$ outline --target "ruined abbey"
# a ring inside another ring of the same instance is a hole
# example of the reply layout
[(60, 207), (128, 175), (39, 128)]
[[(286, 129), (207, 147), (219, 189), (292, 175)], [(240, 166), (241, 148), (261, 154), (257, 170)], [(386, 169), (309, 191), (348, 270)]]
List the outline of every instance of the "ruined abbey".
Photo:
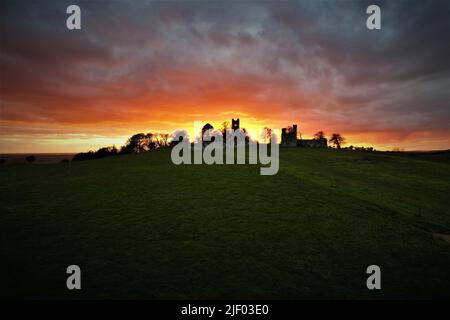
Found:
[[(315, 137), (314, 139), (302, 139), (297, 130), (297, 124), (292, 124), (294, 125), (282, 129), (281, 141), (280, 145), (286, 147), (298, 147), (321, 148), (327, 148), (327, 139), (322, 136)], [(216, 139), (212, 136), (211, 141), (208, 139), (204, 141), (203, 138), (203, 134), (208, 130), (212, 130), (215, 128), (210, 124), (208, 123), (203, 126), (202, 131), (202, 142), (204, 147)], [(231, 132), (234, 132), (240, 129), (240, 119), (231, 119)], [(223, 136), (223, 141), (225, 144), (227, 134), (227, 130), (223, 130), (222, 134)], [(245, 138), (246, 144), (249, 140), (249, 137), (247, 135)]]
[(327, 139), (323, 137), (315, 139), (306, 139), (298, 138), (297, 129), (297, 125), (295, 124), (291, 127), (283, 128), (282, 131), (281, 142), (281, 146), (294, 147), (300, 147), (321, 148), (327, 148)]

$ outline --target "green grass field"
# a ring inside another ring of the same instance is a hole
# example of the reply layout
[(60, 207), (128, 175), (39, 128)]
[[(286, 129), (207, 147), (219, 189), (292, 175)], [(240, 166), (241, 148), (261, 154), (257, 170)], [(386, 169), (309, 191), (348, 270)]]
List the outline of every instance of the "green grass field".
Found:
[[(144, 154), (114, 157), (91, 161), (38, 165), (4, 165), (0, 167), (1, 185), (0, 237), (1, 293), (3, 297), (36, 298), (128, 298), (173, 299), (260, 298), (264, 299), (341, 298), (385, 299), (396, 298), (450, 298), (450, 166), (448, 161), (430, 161), (377, 153), (292, 148), (280, 150), (280, 170), (276, 176), (259, 176), (259, 165), (172, 165), (168, 149)], [(68, 291), (65, 286), (67, 265), (78, 264), (82, 270), (82, 291)], [(366, 287), (366, 267), (372, 264), (381, 266), (382, 290), (369, 291)]]

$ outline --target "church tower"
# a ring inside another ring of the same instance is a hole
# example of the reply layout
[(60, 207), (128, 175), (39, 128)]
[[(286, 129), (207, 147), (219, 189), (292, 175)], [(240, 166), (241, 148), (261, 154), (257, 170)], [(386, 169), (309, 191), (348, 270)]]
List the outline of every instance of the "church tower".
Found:
[(232, 120), (232, 130), (235, 131), (239, 129), (239, 118), (235, 119), (237, 120), (233, 119)]

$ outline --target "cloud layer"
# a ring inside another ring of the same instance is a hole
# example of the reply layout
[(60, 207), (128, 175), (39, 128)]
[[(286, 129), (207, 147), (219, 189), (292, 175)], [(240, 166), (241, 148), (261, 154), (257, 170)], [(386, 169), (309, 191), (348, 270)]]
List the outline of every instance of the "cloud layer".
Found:
[(267, 125), (277, 129), (296, 122), (305, 137), (319, 130), (340, 132), (353, 144), (363, 143), (388, 148), (426, 149), (449, 148), (450, 56), (450, 5), (448, 1), (400, 1), (378, 2), (382, 11), (382, 31), (369, 31), (365, 26), (367, 15), (364, 9), (374, 1), (302, 1), (265, 2), (189, 1), (178, 2), (128, 1), (94, 1), (78, 2), (82, 12), (82, 31), (68, 31), (65, 25), (66, 9), (70, 2), (60, 1), (2, 1), (0, 15), (1, 138), (0, 152), (39, 151), (73, 151), (97, 146), (101, 143), (121, 141), (125, 136), (140, 131), (170, 131), (188, 126), (195, 120), (220, 122), (239, 115), (244, 126), (254, 127)]

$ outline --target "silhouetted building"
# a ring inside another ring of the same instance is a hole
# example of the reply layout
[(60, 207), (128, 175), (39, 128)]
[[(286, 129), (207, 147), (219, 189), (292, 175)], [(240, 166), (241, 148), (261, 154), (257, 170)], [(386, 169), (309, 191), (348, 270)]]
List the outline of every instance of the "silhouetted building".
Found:
[(282, 132), (281, 143), (282, 146), (297, 146), (297, 125), (294, 124), (292, 127), (282, 128)]
[(232, 130), (235, 131), (239, 129), (240, 127), (239, 121), (240, 122), (239, 118), (235, 119), (237, 120), (233, 119), (232, 120)]
[(297, 125), (294, 124), (292, 127), (282, 128), (281, 146), (296, 147), (323, 148), (327, 148), (327, 138), (313, 139), (307, 139), (297, 138)]
[(297, 146), (301, 147), (318, 148), (327, 148), (327, 139), (325, 138), (321, 138), (319, 139), (298, 139), (297, 142)]

